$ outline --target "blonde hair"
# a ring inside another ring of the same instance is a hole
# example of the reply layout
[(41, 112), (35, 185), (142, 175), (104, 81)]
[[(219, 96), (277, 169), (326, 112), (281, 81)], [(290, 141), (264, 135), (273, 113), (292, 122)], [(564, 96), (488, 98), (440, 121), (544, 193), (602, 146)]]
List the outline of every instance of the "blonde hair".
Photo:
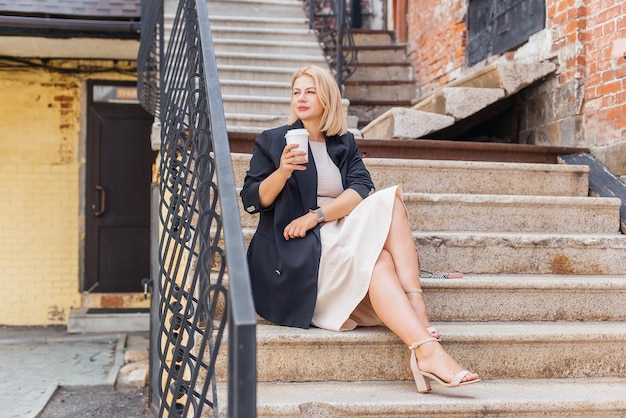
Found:
[[(325, 132), (327, 136), (342, 135), (347, 132), (347, 120), (343, 113), (340, 90), (335, 79), (329, 71), (313, 65), (309, 65), (295, 72), (292, 78), (291, 84), (292, 90), (296, 80), (303, 76), (308, 76), (313, 79), (316, 87), (316, 94), (324, 110), (320, 124), (320, 131)], [(288, 122), (290, 126), (299, 119), (292, 108)]]

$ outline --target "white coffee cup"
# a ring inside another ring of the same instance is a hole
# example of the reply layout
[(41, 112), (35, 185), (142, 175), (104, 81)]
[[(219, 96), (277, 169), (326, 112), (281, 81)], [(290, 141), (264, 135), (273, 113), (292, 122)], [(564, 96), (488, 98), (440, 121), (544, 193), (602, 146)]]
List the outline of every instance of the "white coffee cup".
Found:
[(289, 144), (294, 144), (294, 143), (298, 144), (297, 150), (306, 152), (305, 158), (308, 163), (308, 140), (309, 134), (306, 129), (293, 129), (288, 131), (285, 135), (286, 143)]

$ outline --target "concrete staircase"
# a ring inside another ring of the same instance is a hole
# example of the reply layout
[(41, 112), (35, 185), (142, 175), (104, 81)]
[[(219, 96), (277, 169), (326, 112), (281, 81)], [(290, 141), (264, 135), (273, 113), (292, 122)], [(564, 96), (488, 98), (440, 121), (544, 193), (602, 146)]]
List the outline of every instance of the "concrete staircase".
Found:
[[(259, 133), (265, 129), (285, 124), (290, 113), (290, 89), (291, 75), (298, 69), (306, 64), (327, 65), (314, 32), (310, 28), (301, 0), (208, 0), (207, 5), (209, 13), (228, 132)], [(178, 3), (169, 0), (165, 3)]]
[[(515, 416), (623, 416), (626, 409), (626, 256), (626, 237), (619, 232), (620, 199), (587, 197), (589, 167), (548, 164), (382, 159), (364, 159), (379, 188), (401, 182), (414, 230), (414, 237), (425, 271), (464, 271), (464, 279), (423, 279), (424, 294), (431, 319), (444, 335), (442, 344), (463, 366), (480, 373), (484, 383), (450, 390), (434, 384), (432, 393), (419, 395), (411, 379), (408, 351), (400, 341), (384, 327), (362, 328), (341, 334), (318, 329), (302, 330), (259, 323), (257, 340), (258, 380), (258, 417), (405, 417), (434, 415), (467, 417), (482, 415)], [(241, 185), (249, 162), (248, 154), (233, 154), (236, 182)], [(244, 238), (249, 241), (258, 220), (241, 210)], [(226, 359), (222, 359), (218, 378), (225, 379)]]
[[(484, 383), (450, 390), (434, 385), (431, 394), (418, 395), (410, 374), (408, 349), (385, 327), (363, 328), (344, 333), (277, 327), (259, 320), (257, 343), (258, 377), (258, 417), (407, 417), (431, 415), (465, 417), (484, 415), (513, 416), (623, 416), (626, 409), (626, 257), (626, 239), (619, 231), (619, 199), (588, 197), (587, 167), (546, 164), (386, 159), (365, 159), (379, 188), (401, 182), (414, 230), (414, 237), (425, 271), (464, 271), (464, 279), (423, 279), (423, 288), (431, 319), (443, 334), (443, 345), (463, 366), (480, 373)], [(300, 0), (207, 0), (229, 132), (253, 133), (284, 123), (289, 112), (289, 83), (292, 72), (306, 63), (326, 65), (314, 34), (309, 29)], [(390, 40), (388, 33), (381, 38), (360, 37), (360, 69), (346, 84), (346, 95), (351, 101), (350, 111), (363, 121), (374, 118), (379, 129), (365, 138), (418, 138), (414, 128), (425, 125), (411, 116), (426, 116), (453, 124), (474, 112), (457, 108), (458, 98), (482, 89), (482, 107), (511, 94), (554, 70), (540, 65), (530, 78), (519, 77), (518, 68), (495, 67), (408, 104), (415, 94), (411, 68), (403, 61), (403, 45), (379, 47)], [(232, 154), (237, 184), (241, 184), (249, 162), (249, 154)], [(248, 242), (256, 226), (256, 218), (241, 210), (244, 239)], [(225, 383), (227, 358), (221, 350), (217, 377)], [(166, 22), (172, 20), (175, 0), (166, 0)], [(404, 90), (394, 92), (389, 80), (405, 80)], [(430, 132), (443, 128), (438, 123)]]
[(522, 89), (538, 81), (556, 70), (556, 66), (551, 62), (528, 63), (519, 63), (506, 60), (492, 64), (458, 79), (428, 94), (415, 99), (410, 107), (393, 107), (381, 114), (361, 129), (363, 137), (367, 139), (381, 139), (385, 138), (404, 139), (426, 138), (451, 127), (461, 121), (471, 124), (468, 118), (485, 112), (490, 106), (494, 106), (505, 98), (509, 98)]
[(393, 32), (356, 29), (353, 33), (354, 40), (358, 53), (358, 67), (355, 73), (345, 81), (344, 97), (350, 101), (349, 114), (358, 117), (358, 127), (362, 128), (390, 109), (398, 107), (410, 107), (419, 96), (414, 71), (407, 54), (407, 44), (395, 42)]

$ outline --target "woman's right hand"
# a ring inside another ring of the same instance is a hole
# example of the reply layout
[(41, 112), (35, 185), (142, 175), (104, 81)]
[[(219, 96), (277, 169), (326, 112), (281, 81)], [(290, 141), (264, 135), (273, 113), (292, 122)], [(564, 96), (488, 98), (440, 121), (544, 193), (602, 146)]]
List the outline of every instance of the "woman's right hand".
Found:
[(289, 144), (284, 147), (281, 157), (280, 162), (279, 170), (284, 174), (286, 178), (290, 178), (293, 171), (298, 170), (306, 170), (306, 168), (303, 164), (308, 162), (308, 160), (305, 156), (308, 152), (297, 150), (295, 149), (299, 146), (296, 144)]

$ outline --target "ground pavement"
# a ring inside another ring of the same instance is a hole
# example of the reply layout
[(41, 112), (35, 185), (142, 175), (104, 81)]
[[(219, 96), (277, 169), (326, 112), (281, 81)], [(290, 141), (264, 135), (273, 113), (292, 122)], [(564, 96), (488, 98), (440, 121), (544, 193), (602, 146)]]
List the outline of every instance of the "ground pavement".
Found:
[(0, 418), (35, 417), (39, 418), (58, 417), (70, 418), (77, 417), (138, 418), (151, 417), (147, 401), (148, 333), (116, 334), (67, 334), (65, 327), (16, 327), (0, 326), (0, 401), (3, 406), (0, 410)]

